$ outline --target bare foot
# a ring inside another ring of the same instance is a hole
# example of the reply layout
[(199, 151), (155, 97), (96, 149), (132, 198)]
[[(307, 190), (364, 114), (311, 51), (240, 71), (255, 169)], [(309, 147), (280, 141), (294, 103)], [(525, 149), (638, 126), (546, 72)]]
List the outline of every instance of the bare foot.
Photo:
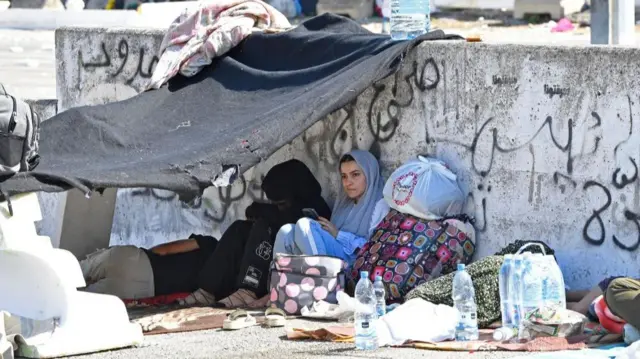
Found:
[(202, 289), (198, 289), (192, 293), (188, 296), (182, 299), (178, 299), (178, 304), (182, 306), (209, 306), (215, 303), (215, 298), (213, 295)]
[(266, 295), (261, 298), (254, 301), (248, 304), (248, 307), (253, 309), (258, 308), (265, 308), (267, 307), (270, 300), (270, 296), (268, 295)]
[(252, 303), (257, 300), (255, 293), (247, 289), (240, 289), (235, 292), (226, 298), (219, 301), (223, 305), (228, 308), (246, 308)]

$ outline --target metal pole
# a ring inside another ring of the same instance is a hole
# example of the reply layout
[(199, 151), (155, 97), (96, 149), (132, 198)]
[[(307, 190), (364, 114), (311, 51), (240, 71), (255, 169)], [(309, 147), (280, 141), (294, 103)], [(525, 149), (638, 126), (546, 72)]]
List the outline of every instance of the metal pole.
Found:
[(597, 0), (591, 0), (591, 6), (590, 10), (591, 16), (591, 23), (590, 27), (591, 35), (591, 44), (609, 44), (610, 38), (610, 24), (609, 7), (610, 0)]
[(611, 8), (610, 12), (611, 34), (611, 39), (610, 44), (619, 45), (631, 45), (635, 44), (635, 0), (611, 0), (610, 3)]

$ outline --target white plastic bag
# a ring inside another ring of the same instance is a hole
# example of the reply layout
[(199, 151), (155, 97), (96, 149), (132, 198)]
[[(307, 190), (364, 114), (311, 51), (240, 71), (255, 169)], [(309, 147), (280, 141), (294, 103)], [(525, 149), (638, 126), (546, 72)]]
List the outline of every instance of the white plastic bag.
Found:
[(394, 171), (386, 183), (384, 189), (384, 197), (389, 206), (403, 213), (412, 215), (427, 220), (439, 219), (447, 215), (451, 216), (460, 214), (464, 204), (464, 196), (457, 183), (457, 177), (439, 160), (418, 155), (418, 158), (407, 162)]
[(425, 342), (440, 342), (454, 338), (458, 315), (457, 309), (444, 305), (436, 305), (420, 298), (415, 298), (406, 302), (399, 306), (391, 312), (386, 314), (379, 319), (376, 324), (377, 335), (380, 346), (393, 345), (400, 345), (409, 340)]

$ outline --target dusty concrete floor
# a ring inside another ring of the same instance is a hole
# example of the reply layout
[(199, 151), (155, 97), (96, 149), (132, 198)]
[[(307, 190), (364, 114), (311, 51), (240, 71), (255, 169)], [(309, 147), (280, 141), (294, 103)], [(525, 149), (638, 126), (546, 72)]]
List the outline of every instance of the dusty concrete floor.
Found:
[[(234, 332), (218, 330), (151, 336), (145, 337), (145, 342), (140, 347), (73, 357), (85, 359), (168, 358), (244, 358), (314, 358), (405, 358), (460, 359), (464, 358), (487, 359), (516, 358), (523, 355), (529, 356), (525, 353), (493, 352), (441, 352), (421, 350), (406, 348), (384, 348), (369, 352), (361, 352), (353, 349), (353, 344), (342, 344), (326, 342), (304, 341), (291, 341), (286, 339), (284, 329), (280, 328), (269, 329), (258, 327), (254, 327)], [(301, 320), (289, 322), (288, 327), (305, 328), (317, 328), (321, 323)]]

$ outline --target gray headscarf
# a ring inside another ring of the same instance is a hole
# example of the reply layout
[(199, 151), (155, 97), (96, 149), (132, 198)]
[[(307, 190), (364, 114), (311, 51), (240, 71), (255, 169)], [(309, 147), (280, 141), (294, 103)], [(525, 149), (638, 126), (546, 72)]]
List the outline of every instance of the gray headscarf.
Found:
[(377, 159), (369, 151), (353, 150), (347, 154), (351, 155), (362, 169), (366, 179), (367, 187), (365, 192), (356, 204), (347, 195), (343, 189), (339, 190), (332, 214), (331, 221), (339, 230), (353, 233), (361, 237), (368, 237), (372, 214), (377, 203), (383, 196), (383, 190), (384, 184)]

